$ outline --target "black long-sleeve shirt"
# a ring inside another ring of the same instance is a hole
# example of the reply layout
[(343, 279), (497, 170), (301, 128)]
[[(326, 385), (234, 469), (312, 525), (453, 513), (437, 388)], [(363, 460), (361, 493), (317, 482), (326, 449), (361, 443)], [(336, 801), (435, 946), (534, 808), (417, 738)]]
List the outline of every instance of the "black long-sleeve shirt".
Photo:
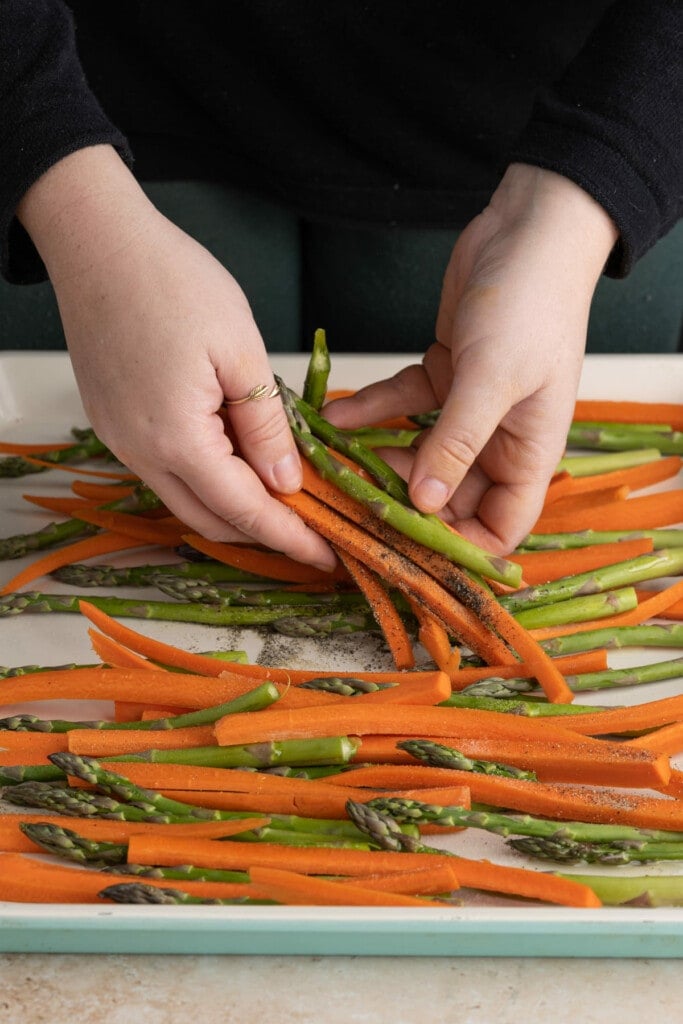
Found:
[(616, 222), (621, 236), (606, 270), (619, 277), (680, 217), (683, 158), (681, 135), (681, 0), (519, 0), (479, 0), (476, 4), (445, 0), (314, 3), (309, 0), (96, 0), (0, 0), (0, 270), (10, 281), (29, 282), (45, 275), (38, 255), (13, 214), (20, 197), (51, 164), (79, 148), (103, 142), (113, 143), (141, 179), (219, 179), (280, 200), (307, 217), (344, 223), (460, 227), (484, 206), (508, 163), (521, 160), (569, 176), (599, 201)]

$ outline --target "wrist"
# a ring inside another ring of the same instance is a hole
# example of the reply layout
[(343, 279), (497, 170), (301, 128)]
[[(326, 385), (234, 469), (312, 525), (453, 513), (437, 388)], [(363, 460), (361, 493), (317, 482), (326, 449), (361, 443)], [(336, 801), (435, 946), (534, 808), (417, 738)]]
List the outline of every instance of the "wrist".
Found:
[(44, 262), (53, 285), (83, 274), (129, 244), (154, 209), (135, 179), (113, 148), (107, 145), (99, 145), (76, 151), (56, 163), (31, 186), (18, 205), (16, 215), (31, 238)]
[(584, 269), (594, 282), (599, 277), (619, 236), (619, 231), (609, 215), (592, 196), (570, 179), (541, 167), (523, 164), (511, 164), (491, 200), (490, 208), (496, 212), (506, 226), (523, 224), (538, 232), (540, 241), (560, 248), (569, 255), (576, 266)]

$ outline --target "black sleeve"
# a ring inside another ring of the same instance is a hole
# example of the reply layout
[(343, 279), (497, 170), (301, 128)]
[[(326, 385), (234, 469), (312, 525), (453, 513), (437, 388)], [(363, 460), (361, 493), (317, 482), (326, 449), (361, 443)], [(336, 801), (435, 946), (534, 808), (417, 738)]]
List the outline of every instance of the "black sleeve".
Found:
[(28, 236), (14, 216), (17, 204), (31, 185), (56, 162), (73, 152), (92, 145), (107, 143), (115, 146), (128, 164), (131, 160), (126, 140), (107, 118), (88, 86), (77, 56), (71, 12), (58, 0), (0, 0), (0, 273), (11, 282), (29, 283), (45, 279), (45, 269)]
[(532, 117), (513, 149), (511, 160), (541, 166), (570, 178), (592, 195), (612, 217), (620, 231), (620, 239), (605, 269), (610, 276), (625, 277), (637, 259), (676, 223), (682, 212), (683, 169), (681, 51), (683, 11), (681, 0), (616, 0), (559, 82), (538, 96)]

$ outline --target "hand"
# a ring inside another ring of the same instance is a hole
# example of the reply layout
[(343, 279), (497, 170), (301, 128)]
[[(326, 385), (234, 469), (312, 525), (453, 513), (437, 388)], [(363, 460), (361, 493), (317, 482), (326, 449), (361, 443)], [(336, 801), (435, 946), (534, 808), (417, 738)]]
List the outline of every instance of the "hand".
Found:
[(267, 487), (289, 493), (301, 485), (301, 466), (280, 400), (267, 398), (229, 407), (227, 433), (219, 411), (224, 398), (239, 399), (259, 383), (273, 384), (265, 348), (242, 290), (224, 268), (202, 247), (163, 217), (148, 201), (112, 149), (94, 146), (64, 159), (35, 184), (21, 203), (18, 214), (43, 256), (56, 293), (69, 350), (86, 414), (100, 439), (192, 529), (213, 540), (252, 540), (329, 570), (336, 560), (326, 543), (266, 491)]
[(615, 226), (599, 205), (574, 183), (552, 172), (524, 165), (511, 165), (487, 208), (459, 236), (446, 271), (436, 326), (436, 338), (419, 365), (410, 366), (392, 378), (364, 388), (356, 396), (330, 403), (324, 413), (340, 427), (358, 426), (399, 415), (442, 409), (438, 422), (415, 452), (395, 450), (383, 454), (409, 481), (410, 498), (421, 511), (439, 513), (467, 537), (496, 554), (509, 554), (530, 530), (540, 513), (547, 485), (564, 450), (580, 376), (590, 305), (595, 286), (618, 235)]

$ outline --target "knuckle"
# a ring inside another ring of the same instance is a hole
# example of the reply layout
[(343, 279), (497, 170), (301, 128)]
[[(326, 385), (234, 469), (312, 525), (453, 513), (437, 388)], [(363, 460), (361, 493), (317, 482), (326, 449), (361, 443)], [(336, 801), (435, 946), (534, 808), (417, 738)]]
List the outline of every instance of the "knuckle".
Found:
[(476, 441), (474, 435), (461, 433), (457, 436), (449, 434), (439, 435), (434, 431), (430, 440), (431, 444), (431, 458), (437, 465), (446, 466), (456, 464), (460, 466), (469, 467), (475, 460), (479, 453), (479, 446)]

